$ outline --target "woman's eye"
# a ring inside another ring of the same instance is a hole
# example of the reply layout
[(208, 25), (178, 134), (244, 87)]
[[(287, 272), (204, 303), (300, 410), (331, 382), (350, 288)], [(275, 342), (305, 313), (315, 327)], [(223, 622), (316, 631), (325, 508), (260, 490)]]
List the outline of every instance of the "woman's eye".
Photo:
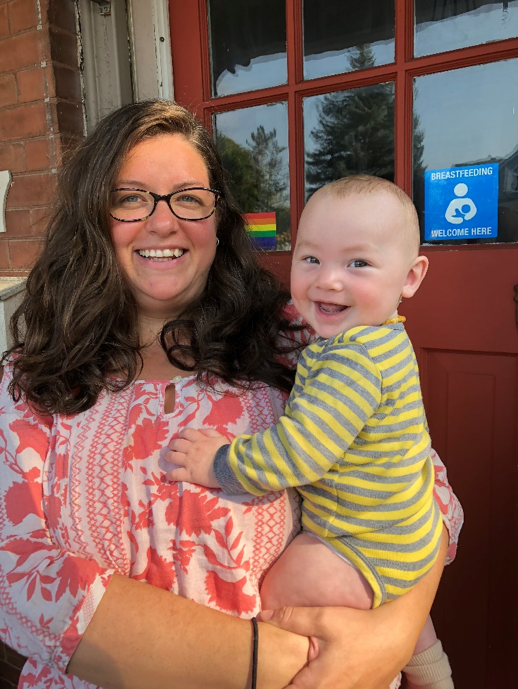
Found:
[(359, 268), (365, 267), (369, 264), (367, 262), (359, 259), (352, 261), (349, 265), (350, 267)]
[(148, 199), (145, 195), (133, 192), (118, 192), (115, 196), (114, 202), (116, 207), (127, 206), (137, 206), (147, 204)]
[(202, 205), (202, 200), (196, 196), (188, 194), (183, 194), (176, 197), (172, 197), (179, 203), (189, 205)]

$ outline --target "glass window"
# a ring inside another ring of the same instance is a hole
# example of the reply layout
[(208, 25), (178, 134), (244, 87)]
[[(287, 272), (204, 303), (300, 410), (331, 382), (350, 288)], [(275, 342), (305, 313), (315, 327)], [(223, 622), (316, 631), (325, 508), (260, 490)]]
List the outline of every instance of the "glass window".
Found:
[[(376, 175), (394, 181), (394, 86), (392, 82), (373, 85), (304, 98), (305, 178), (306, 199), (323, 184), (351, 174), (362, 173)], [(368, 50), (361, 47), (358, 52)]]
[[(460, 231), (473, 227), (479, 231), (479, 236), (472, 236), (471, 231), (464, 236), (458, 235), (454, 243), (518, 242), (518, 58), (505, 61), (475, 66), (419, 77), (414, 80), (414, 198), (423, 228), (426, 223), (425, 210), (427, 216), (441, 208), (445, 227), (456, 228)], [(446, 184), (448, 198), (433, 197), (430, 176), (433, 172), (441, 178), (455, 180)], [(485, 236), (485, 211), (493, 209), (495, 218), (491, 233)], [(438, 243), (453, 243), (450, 239)]]
[(286, 24), (285, 3), (278, 0), (248, 0), (244, 3), (237, 0), (208, 0), (210, 53), (213, 96), (221, 96), (245, 92), (283, 84), (287, 82)]
[(493, 2), (489, 0), (444, 0), (440, 2), (433, 0), (415, 0), (415, 27), (414, 50), (415, 56), (423, 56), (486, 43), (492, 41), (518, 37), (518, 0), (512, 0), (508, 2)]
[[(345, 3), (341, 0), (304, 0), (303, 9), (304, 77), (308, 79), (353, 71), (376, 65), (386, 64), (394, 61), (394, 0), (355, 0)], [(359, 60), (357, 50), (360, 45), (370, 49), (369, 59), (365, 61)]]
[(257, 247), (272, 250), (291, 250), (290, 229), (290, 213), (287, 102), (281, 102), (219, 113), (212, 116), (216, 144), (225, 167), (232, 179), (234, 195), (246, 215), (252, 238)]

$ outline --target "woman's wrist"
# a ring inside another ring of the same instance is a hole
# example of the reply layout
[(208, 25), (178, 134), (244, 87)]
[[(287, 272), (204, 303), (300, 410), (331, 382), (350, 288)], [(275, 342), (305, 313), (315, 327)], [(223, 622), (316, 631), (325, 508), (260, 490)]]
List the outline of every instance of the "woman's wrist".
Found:
[(290, 684), (293, 677), (308, 663), (309, 641), (307, 637), (285, 631), (266, 623), (259, 622), (258, 687), (277, 687), (281, 688)]

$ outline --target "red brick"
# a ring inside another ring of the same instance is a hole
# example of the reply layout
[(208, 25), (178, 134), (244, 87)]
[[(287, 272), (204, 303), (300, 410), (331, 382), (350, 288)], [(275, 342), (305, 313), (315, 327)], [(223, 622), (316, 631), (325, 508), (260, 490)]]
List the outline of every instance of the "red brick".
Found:
[(3, 40), (0, 44), (0, 73), (13, 71), (40, 64), (44, 54), (44, 36), (42, 31), (35, 30), (20, 35), (12, 36)]
[(6, 38), (10, 35), (10, 31), (8, 17), (8, 12), (7, 5), (0, 5), (0, 39)]
[(46, 0), (48, 7), (47, 17), (50, 24), (72, 32), (76, 32), (76, 22), (75, 3), (71, 2), (63, 2), (63, 0)]
[(27, 210), (29, 209), (19, 210), (7, 210), (5, 214), (6, 218), (6, 233), (8, 237), (43, 237), (52, 211), (48, 207), (44, 209)]
[(40, 173), (29, 175), (20, 175), (14, 176), (7, 198), (7, 209), (15, 208), (26, 209), (38, 206), (48, 205), (53, 202), (56, 182), (56, 175), (52, 173)]
[(45, 135), (47, 132), (46, 109), (44, 103), (36, 103), (34, 104), (24, 105), (4, 111), (0, 111), (0, 141), (19, 140)]
[(30, 216), (31, 210), (7, 210), (5, 214), (6, 232), (8, 236), (25, 236), (30, 234), (31, 220)]
[(33, 28), (38, 25), (38, 14), (36, 4), (36, 0), (12, 0), (9, 4), (9, 16), (11, 33), (13, 34)]
[(16, 81), (14, 75), (10, 74), (5, 75), (0, 75), (0, 107), (3, 107), (15, 104), (17, 100)]
[(78, 67), (78, 43), (76, 35), (63, 31), (50, 25), (49, 30), (51, 60), (59, 63), (73, 67)]
[(0, 170), (9, 170), (12, 172), (24, 172), (26, 168), (25, 161), (25, 149), (23, 143), (14, 143), (10, 144), (0, 144)]
[(54, 69), (55, 87), (55, 95), (59, 98), (67, 100), (80, 102), (82, 98), (81, 89), (80, 76), (78, 70), (56, 65)]
[(9, 240), (10, 263), (10, 267), (14, 269), (18, 269), (31, 268), (38, 257), (43, 247), (43, 242), (38, 239), (33, 239), (29, 240)]
[(32, 139), (27, 141), (25, 145), (26, 155), (26, 167), (27, 171), (46, 170), (52, 167), (51, 153), (48, 139)]
[(54, 138), (55, 146), (55, 153), (56, 163), (58, 166), (62, 165), (65, 160), (77, 150), (83, 140), (84, 136), (63, 136), (61, 135)]
[(53, 122), (56, 131), (67, 134), (82, 134), (83, 130), (83, 110), (81, 104), (76, 104), (63, 101), (59, 101), (55, 104), (51, 104), (51, 108), (53, 115)]
[(8, 243), (6, 239), (0, 236), (0, 269), (6, 269), (10, 268), (10, 264), (8, 248)]
[(55, 209), (51, 207), (45, 207), (43, 208), (38, 208), (30, 210), (31, 218), (31, 234), (34, 236), (44, 236)]
[(45, 71), (45, 81), (47, 90), (47, 94), (50, 100), (56, 97), (56, 92), (54, 72), (54, 64), (49, 62), (44, 69)]
[(46, 80), (46, 72), (45, 68), (38, 68), (18, 72), (16, 76), (18, 85), (19, 100), (21, 103), (26, 102), (41, 100), (47, 97)]

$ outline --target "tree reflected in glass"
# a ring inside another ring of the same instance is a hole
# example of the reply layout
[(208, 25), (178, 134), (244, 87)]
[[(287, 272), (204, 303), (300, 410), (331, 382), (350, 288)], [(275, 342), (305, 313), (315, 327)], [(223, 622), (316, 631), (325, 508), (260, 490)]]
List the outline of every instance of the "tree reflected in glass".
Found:
[[(308, 98), (304, 102), (306, 158), (306, 198), (324, 184), (339, 178), (360, 173), (376, 175), (394, 181), (394, 86), (391, 82), (346, 90)], [(349, 58), (352, 69), (361, 69), (374, 65), (373, 53), (368, 46), (359, 46)]]
[[(255, 113), (251, 112), (268, 106), (258, 106), (254, 108), (215, 115), (215, 141), (224, 166), (231, 178), (233, 194), (245, 214), (264, 213), (275, 213), (276, 239), (273, 246), (277, 250), (289, 250), (291, 246), (289, 195), (289, 171), (286, 145), (281, 145), (277, 127), (270, 128), (260, 124), (250, 131), (249, 124)], [(275, 115), (279, 120), (279, 115), (286, 114), (284, 103), (268, 107), (269, 116), (275, 106), (282, 106)], [(284, 140), (287, 138), (287, 120), (286, 122)]]

